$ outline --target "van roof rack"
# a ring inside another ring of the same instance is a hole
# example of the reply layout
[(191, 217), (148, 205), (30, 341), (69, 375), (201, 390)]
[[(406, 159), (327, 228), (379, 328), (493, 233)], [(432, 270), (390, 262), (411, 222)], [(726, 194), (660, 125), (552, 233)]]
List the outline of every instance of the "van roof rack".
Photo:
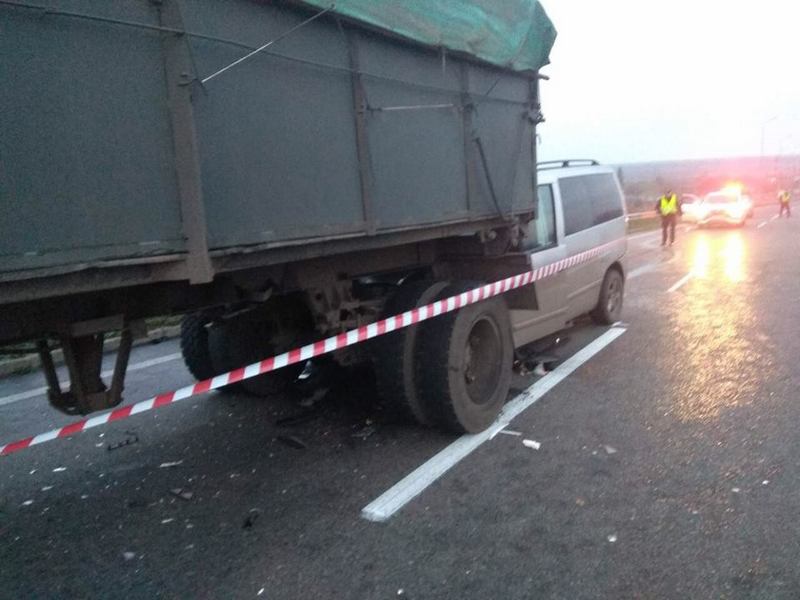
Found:
[(599, 165), (598, 161), (591, 159), (566, 159), (562, 160), (556, 160), (537, 162), (537, 170), (548, 169), (561, 168), (583, 166), (595, 166)]

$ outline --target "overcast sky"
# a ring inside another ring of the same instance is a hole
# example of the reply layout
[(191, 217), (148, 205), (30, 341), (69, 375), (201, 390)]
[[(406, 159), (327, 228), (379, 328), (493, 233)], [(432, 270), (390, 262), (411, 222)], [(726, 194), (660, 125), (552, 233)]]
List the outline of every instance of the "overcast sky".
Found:
[(612, 163), (748, 155), (759, 156), (763, 128), (765, 154), (790, 154), (800, 152), (800, 1), (792, 0), (541, 0), (559, 33), (548, 66), (541, 70), (552, 79), (541, 83), (543, 109), (547, 122), (541, 126), (540, 160), (573, 157), (589, 157)]

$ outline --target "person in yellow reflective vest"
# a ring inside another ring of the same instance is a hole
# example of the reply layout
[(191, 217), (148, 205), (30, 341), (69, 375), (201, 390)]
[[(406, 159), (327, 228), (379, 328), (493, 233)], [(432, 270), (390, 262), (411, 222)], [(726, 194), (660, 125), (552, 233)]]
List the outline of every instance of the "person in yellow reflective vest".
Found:
[(682, 213), (681, 206), (676, 195), (670, 189), (665, 194), (659, 198), (656, 204), (656, 213), (661, 217), (662, 237), (662, 247), (666, 246), (668, 237), (670, 246), (674, 243), (676, 225), (678, 218)]
[(785, 190), (780, 190), (778, 193), (778, 199), (780, 206), (779, 217), (782, 217), (785, 211), (788, 219), (791, 215), (790, 202), (791, 196), (789, 192)]

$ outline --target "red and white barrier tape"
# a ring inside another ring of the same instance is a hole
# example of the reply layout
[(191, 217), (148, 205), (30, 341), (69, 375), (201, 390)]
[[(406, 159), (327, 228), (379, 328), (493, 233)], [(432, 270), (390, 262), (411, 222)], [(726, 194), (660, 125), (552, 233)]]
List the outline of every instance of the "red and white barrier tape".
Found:
[(155, 397), (72, 423), (66, 426), (0, 446), (0, 456), (8, 455), (23, 449), (49, 441), (70, 436), (76, 433), (187, 399), (230, 384), (280, 369), (287, 366), (332, 352), (441, 315), (549, 277), (563, 270), (585, 262), (603, 253), (607, 245), (603, 245), (530, 271), (485, 285), (474, 289), (349, 331), (263, 360)]

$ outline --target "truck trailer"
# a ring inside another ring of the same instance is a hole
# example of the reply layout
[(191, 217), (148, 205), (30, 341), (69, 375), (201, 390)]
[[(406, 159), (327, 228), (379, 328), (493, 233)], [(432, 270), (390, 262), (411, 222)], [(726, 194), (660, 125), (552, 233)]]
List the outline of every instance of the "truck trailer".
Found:
[[(129, 0), (101, 3), (91, 0), (0, 0), (0, 307), (0, 344), (36, 339), (53, 407), (69, 414), (86, 414), (120, 404), (130, 346), (150, 316), (183, 314), (181, 348), (192, 375), (202, 380), (277, 353), (531, 269), (537, 207), (536, 126), (542, 120), (538, 85), (556, 32), (537, 0), (431, 0), (424, 2), (357, 0)], [(534, 284), (333, 354), (339, 363), (373, 362), (382, 398), (416, 421), (458, 431), (481, 431), (496, 417), (508, 393), (514, 348), (548, 332), (531, 315), (541, 307), (543, 289)], [(300, 363), (235, 384), (246, 392), (269, 396), (282, 391), (304, 366)], [(106, 383), (100, 376), (104, 341), (112, 331), (122, 337), (113, 377)], [(54, 340), (62, 347), (70, 383), (59, 382), (51, 355)], [(518, 312), (530, 325), (513, 328)]]

